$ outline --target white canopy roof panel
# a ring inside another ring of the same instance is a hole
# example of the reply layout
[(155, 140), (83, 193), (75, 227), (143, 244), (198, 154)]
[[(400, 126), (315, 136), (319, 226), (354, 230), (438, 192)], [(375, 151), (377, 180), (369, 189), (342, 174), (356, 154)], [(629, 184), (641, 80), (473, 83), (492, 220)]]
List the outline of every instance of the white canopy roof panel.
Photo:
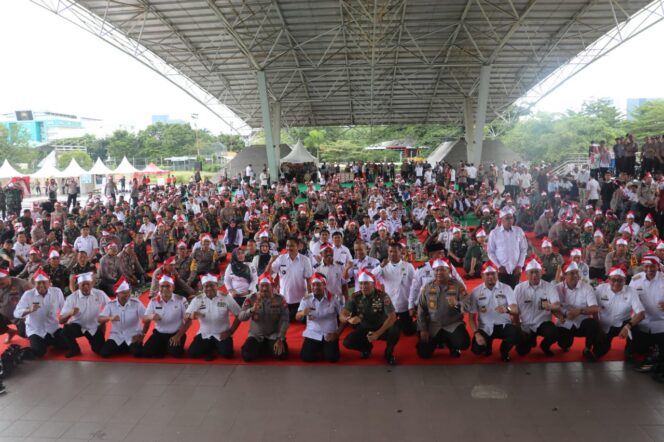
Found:
[(317, 158), (307, 151), (303, 144), (299, 139), (288, 155), (284, 157), (280, 160), (281, 164), (287, 163), (296, 164), (309, 163), (313, 163), (318, 164)]
[(84, 170), (77, 162), (73, 157), (68, 166), (62, 171), (62, 175), (69, 177), (79, 177), (83, 175), (89, 174), (90, 173)]
[(25, 175), (19, 172), (11, 166), (11, 165), (6, 158), (0, 168), (0, 179), (6, 179), (16, 177), (21, 177), (25, 176)]
[(95, 163), (88, 173), (90, 174), (97, 175), (108, 175), (112, 173), (111, 169), (108, 168), (99, 157), (98, 157)]
[(122, 175), (131, 175), (140, 171), (134, 167), (128, 160), (125, 156), (121, 162), (116, 169), (112, 172), (113, 174)]
[(66, 176), (53, 165), (49, 162), (47, 162), (38, 170), (29, 177), (42, 179), (43, 178), (62, 178)]

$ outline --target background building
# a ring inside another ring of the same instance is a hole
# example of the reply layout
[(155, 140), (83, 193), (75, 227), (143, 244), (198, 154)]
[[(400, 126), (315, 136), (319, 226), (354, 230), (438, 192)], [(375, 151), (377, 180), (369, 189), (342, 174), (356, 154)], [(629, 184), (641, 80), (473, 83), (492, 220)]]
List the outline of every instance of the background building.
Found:
[(0, 115), (0, 121), (8, 130), (10, 138), (17, 135), (27, 137), (31, 145), (37, 146), (49, 143), (60, 139), (80, 137), (88, 133), (95, 134), (103, 130), (103, 121), (99, 119), (46, 111), (35, 111), (25, 110)]

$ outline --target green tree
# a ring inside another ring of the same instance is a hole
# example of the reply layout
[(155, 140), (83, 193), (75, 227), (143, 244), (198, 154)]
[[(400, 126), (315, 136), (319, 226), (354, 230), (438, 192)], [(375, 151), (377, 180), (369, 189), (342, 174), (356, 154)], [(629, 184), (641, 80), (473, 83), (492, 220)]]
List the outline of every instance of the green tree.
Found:
[(62, 170), (68, 166), (72, 159), (75, 159), (78, 164), (84, 169), (89, 170), (93, 166), (93, 162), (90, 156), (86, 152), (80, 151), (69, 151), (71, 152), (66, 152), (59, 156), (57, 163), (57, 167)]
[(650, 136), (658, 134), (664, 134), (664, 100), (655, 100), (647, 102), (635, 109), (632, 115), (633, 118), (628, 122), (627, 127), (632, 134), (634, 134), (637, 140), (641, 140), (646, 136)]
[(108, 139), (108, 154), (114, 158), (119, 162), (124, 156), (132, 157), (133, 156), (140, 156), (138, 150), (138, 141), (135, 135), (125, 130), (116, 130)]

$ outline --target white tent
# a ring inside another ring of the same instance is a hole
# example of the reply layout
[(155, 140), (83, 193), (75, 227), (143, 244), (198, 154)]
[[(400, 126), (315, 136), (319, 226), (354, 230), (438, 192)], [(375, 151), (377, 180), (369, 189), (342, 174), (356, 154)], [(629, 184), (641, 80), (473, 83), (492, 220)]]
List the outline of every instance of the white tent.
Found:
[(20, 173), (14, 169), (8, 161), (6, 158), (0, 168), (0, 179), (6, 179), (14, 177), (20, 177), (25, 176), (24, 174)]
[(72, 158), (69, 165), (63, 170), (62, 175), (69, 177), (79, 177), (83, 175), (89, 174), (89, 172), (85, 171), (77, 162), (74, 158)]
[(112, 173), (111, 169), (108, 168), (99, 157), (98, 157), (95, 163), (88, 173), (92, 175), (108, 175)]
[(294, 164), (313, 163), (318, 165), (318, 161), (316, 157), (309, 153), (303, 145), (302, 141), (298, 139), (298, 141), (292, 149), (288, 155), (281, 159), (281, 164), (287, 163)]
[(126, 155), (118, 166), (112, 173), (118, 175), (132, 175), (139, 172), (139, 170), (133, 167), (126, 157)]
[(62, 172), (58, 170), (55, 166), (50, 163), (45, 163), (39, 170), (29, 176), (35, 178), (61, 178), (66, 176)]

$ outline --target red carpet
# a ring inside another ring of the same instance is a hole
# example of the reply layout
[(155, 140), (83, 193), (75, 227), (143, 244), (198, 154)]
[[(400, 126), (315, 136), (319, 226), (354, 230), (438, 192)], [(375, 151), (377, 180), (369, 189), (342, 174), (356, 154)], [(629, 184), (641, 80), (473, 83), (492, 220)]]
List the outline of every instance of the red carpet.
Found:
[[(475, 356), (470, 350), (463, 352), (462, 358), (450, 358), (447, 349), (437, 350), (432, 359), (425, 360), (418, 357), (415, 348), (417, 336), (402, 336), (395, 350), (398, 365), (436, 365), (445, 364), (456, 365), (501, 363), (498, 347), (501, 341), (494, 341), (494, 354), (489, 357)], [(119, 356), (109, 359), (100, 358), (92, 352), (85, 337), (78, 339), (83, 354), (70, 360), (81, 361), (127, 362), (144, 363), (180, 363), (203, 364), (245, 364), (240, 355), (240, 349), (246, 338), (248, 329), (248, 322), (243, 322), (234, 335), (235, 358), (228, 360), (218, 358), (211, 362), (187, 358), (140, 359), (129, 356)], [(555, 344), (553, 348), (555, 356), (550, 358), (545, 357), (539, 348), (534, 348), (529, 355), (522, 357), (511, 351), (512, 363), (573, 362), (582, 361), (583, 339), (577, 338), (569, 353), (563, 353)], [(289, 347), (289, 358), (285, 361), (262, 360), (251, 364), (274, 365), (312, 365), (302, 362), (299, 358), (304, 324), (290, 324), (287, 334), (287, 340)], [(357, 352), (347, 350), (341, 345), (341, 359), (337, 364), (346, 365), (384, 365), (382, 356), (385, 344), (379, 340), (375, 345), (372, 357), (366, 360), (361, 360)], [(616, 338), (612, 350), (601, 360), (606, 361), (618, 361), (623, 359), (624, 341)], [(62, 353), (49, 350), (44, 359), (49, 360), (67, 360)], [(195, 322), (187, 334), (186, 349), (197, 332), (199, 326)], [(482, 282), (479, 278), (465, 281), (469, 292)], [(11, 342), (25, 346), (29, 345), (28, 340), (17, 337)], [(529, 241), (537, 247), (541, 242), (531, 234), (527, 234)], [(147, 306), (147, 292), (140, 297)], [(7, 346), (0, 343), (0, 352)], [(347, 330), (342, 334), (341, 341), (349, 331)], [(463, 276), (463, 269), (458, 270)]]

